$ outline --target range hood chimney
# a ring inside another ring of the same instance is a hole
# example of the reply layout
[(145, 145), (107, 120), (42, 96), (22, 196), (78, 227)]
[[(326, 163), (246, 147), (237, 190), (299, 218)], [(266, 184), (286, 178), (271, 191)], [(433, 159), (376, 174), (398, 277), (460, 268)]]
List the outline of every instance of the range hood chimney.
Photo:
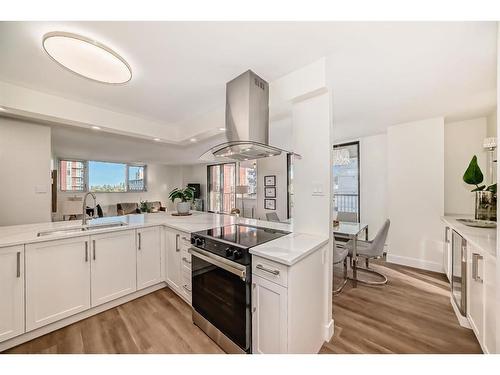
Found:
[(242, 161), (274, 156), (291, 152), (269, 145), (269, 84), (250, 70), (249, 70), (226, 84), (226, 106), (225, 119), (228, 141), (213, 147), (201, 156), (201, 160), (216, 161)]

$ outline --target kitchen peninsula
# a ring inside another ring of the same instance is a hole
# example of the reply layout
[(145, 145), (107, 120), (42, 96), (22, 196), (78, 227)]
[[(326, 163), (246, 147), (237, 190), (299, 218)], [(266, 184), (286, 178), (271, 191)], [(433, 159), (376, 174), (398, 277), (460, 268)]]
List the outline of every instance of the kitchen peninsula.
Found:
[(236, 224), (293, 232), (249, 250), (252, 255), (252, 287), (254, 291), (252, 302), (252, 353), (315, 353), (328, 338), (325, 332), (325, 297), (327, 286), (323, 284), (329, 239), (313, 235), (294, 233), (291, 225), (239, 218), (233, 216), (195, 212), (191, 216), (175, 217), (168, 213), (144, 214), (102, 218), (89, 221), (88, 226), (82, 229), (79, 222), (61, 222), (8, 226), (0, 228), (0, 256), (11, 261), (2, 262), (2, 316), (6, 317), (0, 326), (0, 351), (4, 350), (167, 286), (180, 296), (186, 303), (191, 304), (191, 233)]

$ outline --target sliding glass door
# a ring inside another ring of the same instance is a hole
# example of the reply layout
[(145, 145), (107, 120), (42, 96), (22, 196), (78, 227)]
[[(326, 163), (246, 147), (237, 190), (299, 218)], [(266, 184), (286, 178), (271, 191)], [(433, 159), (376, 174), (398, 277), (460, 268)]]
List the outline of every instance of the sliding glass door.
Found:
[(230, 213), (232, 209), (236, 207), (235, 197), (236, 175), (236, 163), (228, 163), (224, 164), (211, 165), (207, 167), (208, 195), (208, 211), (218, 213)]
[(350, 143), (338, 144), (334, 146), (333, 168), (334, 184), (334, 208), (338, 213), (338, 220), (343, 221), (360, 222), (360, 196), (359, 192), (360, 188), (359, 157), (359, 142), (352, 142)]

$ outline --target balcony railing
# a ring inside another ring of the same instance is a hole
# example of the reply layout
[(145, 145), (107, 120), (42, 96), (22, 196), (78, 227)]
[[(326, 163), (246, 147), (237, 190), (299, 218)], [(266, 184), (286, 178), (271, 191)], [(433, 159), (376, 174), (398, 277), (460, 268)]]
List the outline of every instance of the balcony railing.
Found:
[(334, 205), (335, 211), (340, 212), (352, 212), (359, 213), (358, 200), (358, 194), (334, 194)]

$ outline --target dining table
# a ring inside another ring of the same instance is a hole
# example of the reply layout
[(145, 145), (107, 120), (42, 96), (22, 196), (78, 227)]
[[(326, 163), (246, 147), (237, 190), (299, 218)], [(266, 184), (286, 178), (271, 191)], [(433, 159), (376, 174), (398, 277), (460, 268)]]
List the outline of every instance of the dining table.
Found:
[(351, 241), (353, 245), (352, 252), (352, 273), (353, 287), (357, 287), (357, 245), (360, 234), (365, 234), (365, 240), (368, 241), (368, 224), (364, 223), (339, 221), (338, 224), (333, 226), (333, 230), (334, 236), (336, 235), (341, 236), (347, 238)]

